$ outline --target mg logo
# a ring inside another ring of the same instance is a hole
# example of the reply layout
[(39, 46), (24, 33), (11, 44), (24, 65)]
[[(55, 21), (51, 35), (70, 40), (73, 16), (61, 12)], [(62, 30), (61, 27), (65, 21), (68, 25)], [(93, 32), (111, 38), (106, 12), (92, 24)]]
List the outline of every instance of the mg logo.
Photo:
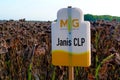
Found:
[[(72, 24), (71, 24), (73, 28), (78, 28), (79, 26), (79, 19), (73, 19), (71, 20)], [(60, 25), (61, 29), (63, 27), (68, 27), (68, 19), (64, 20), (62, 18), (60, 21)]]

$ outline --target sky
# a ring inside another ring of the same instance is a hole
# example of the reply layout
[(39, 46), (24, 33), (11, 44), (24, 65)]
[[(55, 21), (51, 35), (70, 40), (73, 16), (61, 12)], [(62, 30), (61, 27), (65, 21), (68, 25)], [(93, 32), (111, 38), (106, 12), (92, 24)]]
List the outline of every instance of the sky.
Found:
[(53, 21), (57, 19), (57, 11), (62, 8), (67, 8), (69, 6), (80, 8), (83, 12), (85, 14), (103, 15), (107, 15), (118, 16), (120, 17), (120, 0), (0, 0), (0, 20), (8, 20), (12, 19), (17, 20), (24, 18), (27, 20), (33, 20), (48, 21), (50, 21), (48, 20)]

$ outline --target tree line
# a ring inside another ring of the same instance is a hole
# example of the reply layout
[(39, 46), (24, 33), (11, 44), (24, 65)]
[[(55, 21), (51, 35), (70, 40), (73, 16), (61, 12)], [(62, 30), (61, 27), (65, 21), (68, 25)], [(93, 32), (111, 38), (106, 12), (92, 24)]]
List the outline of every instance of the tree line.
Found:
[(86, 21), (90, 21), (103, 20), (112, 21), (113, 20), (120, 21), (120, 17), (116, 16), (106, 15), (94, 15), (90, 14), (86, 14), (85, 13), (84, 18)]

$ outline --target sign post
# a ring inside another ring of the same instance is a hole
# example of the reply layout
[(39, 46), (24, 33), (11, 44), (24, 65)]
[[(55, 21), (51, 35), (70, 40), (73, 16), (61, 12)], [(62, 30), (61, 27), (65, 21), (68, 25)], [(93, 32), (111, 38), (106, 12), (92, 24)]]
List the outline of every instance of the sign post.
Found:
[[(71, 41), (72, 39), (72, 17), (71, 6), (69, 6), (68, 9), (67, 13), (68, 15), (68, 26), (67, 24), (68, 30), (68, 36)], [(74, 80), (74, 67), (73, 66), (69, 66), (69, 80)], [(70, 46), (68, 46), (69, 50), (69, 52), (73, 52), (72, 51), (72, 47)], [(70, 54), (72, 53), (68, 53)]]
[(74, 67), (73, 66), (69, 66), (69, 80), (74, 80)]
[(52, 25), (52, 61), (53, 65), (62, 66), (69, 66), (69, 79), (72, 80), (75, 78), (73, 76), (74, 72), (74, 66), (79, 66), (86, 67), (90, 66), (91, 62), (91, 56), (90, 51), (91, 53), (90, 42), (90, 23), (88, 21), (84, 21), (84, 17), (82, 12), (79, 8), (75, 8), (69, 7), (67, 8), (63, 8), (58, 11), (57, 16), (57, 22), (53, 22)]

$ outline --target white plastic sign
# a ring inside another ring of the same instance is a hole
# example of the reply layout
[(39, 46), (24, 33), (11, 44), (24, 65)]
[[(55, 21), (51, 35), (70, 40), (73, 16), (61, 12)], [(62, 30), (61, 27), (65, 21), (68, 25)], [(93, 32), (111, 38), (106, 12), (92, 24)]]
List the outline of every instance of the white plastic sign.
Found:
[(84, 21), (84, 17), (82, 11), (78, 8), (63, 8), (59, 10), (57, 14), (57, 22), (53, 22), (52, 25), (52, 62), (54, 65), (69, 66), (83, 66), (85, 67), (90, 66), (91, 62), (91, 55), (90, 51), (91, 53), (90, 42), (90, 23), (88, 21)]

